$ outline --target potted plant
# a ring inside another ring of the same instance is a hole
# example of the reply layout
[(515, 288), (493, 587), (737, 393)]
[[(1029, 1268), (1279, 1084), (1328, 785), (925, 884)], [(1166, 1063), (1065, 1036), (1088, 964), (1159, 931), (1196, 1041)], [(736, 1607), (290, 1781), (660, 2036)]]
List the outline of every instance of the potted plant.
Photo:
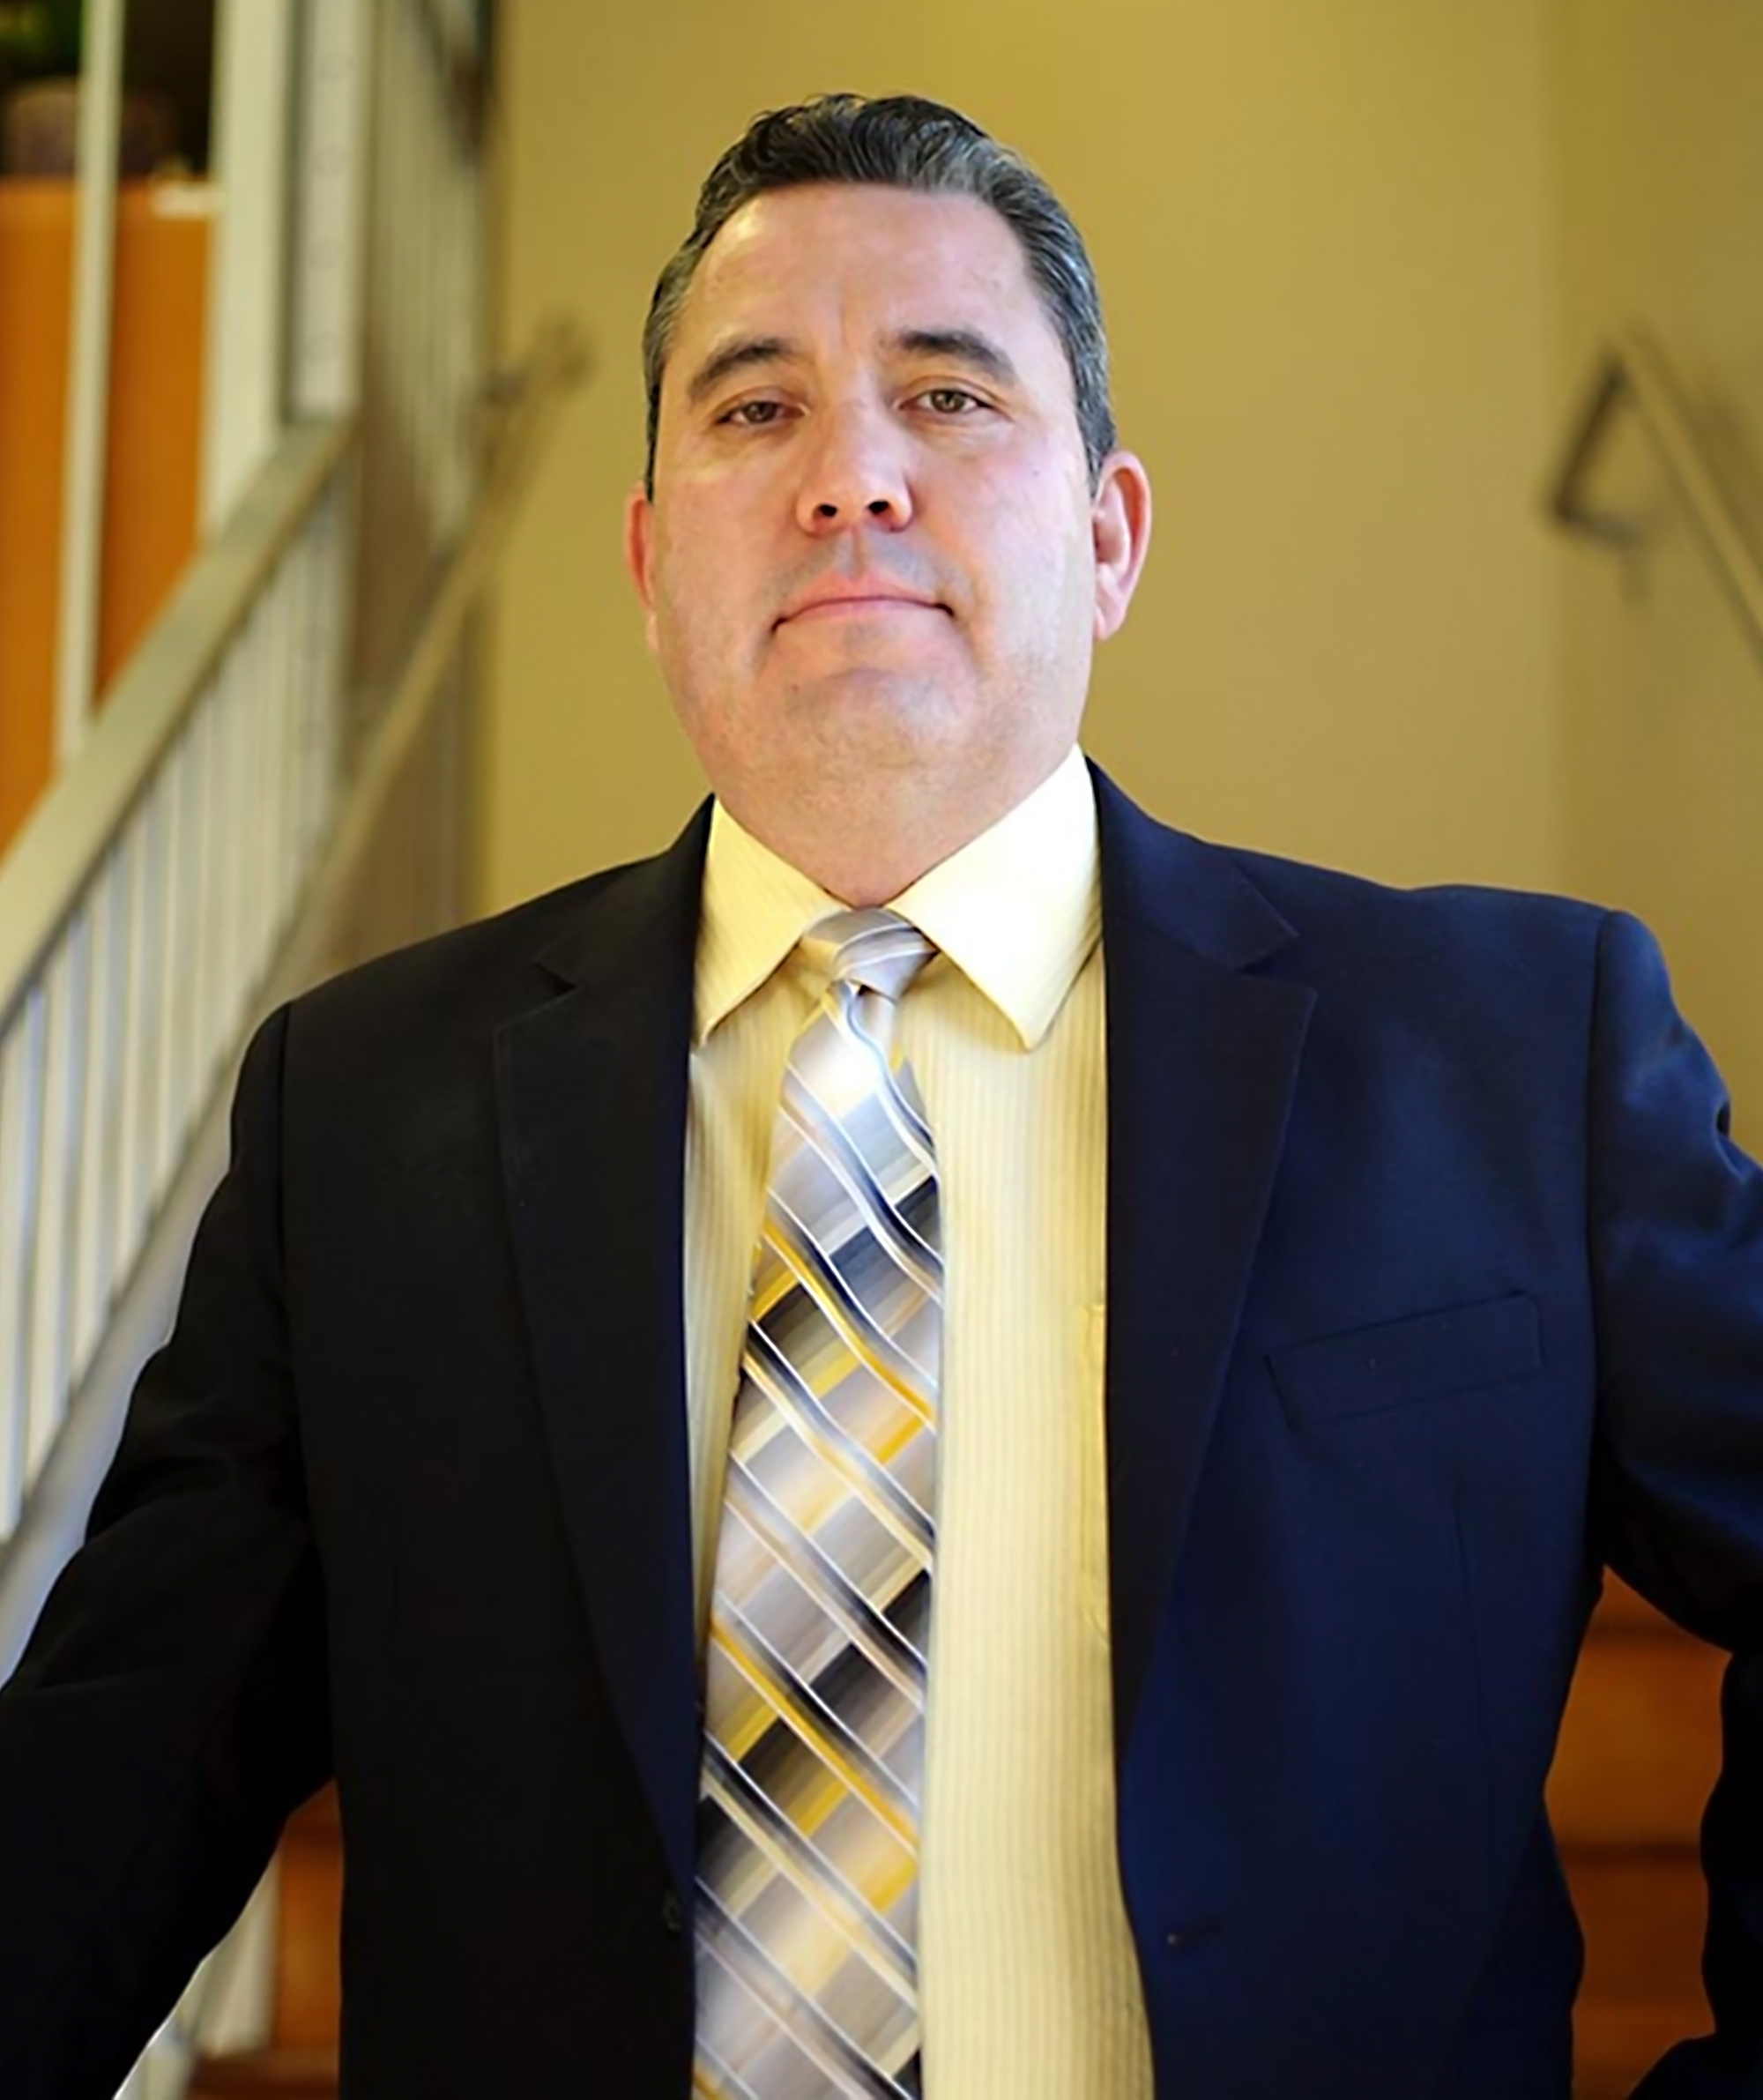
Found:
[[(0, 0), (0, 175), (67, 178), (76, 172), (84, 20), (84, 0)], [(125, 87), (119, 126), (118, 174), (126, 177), (150, 175), (175, 148), (175, 110), (167, 96), (139, 87)]]

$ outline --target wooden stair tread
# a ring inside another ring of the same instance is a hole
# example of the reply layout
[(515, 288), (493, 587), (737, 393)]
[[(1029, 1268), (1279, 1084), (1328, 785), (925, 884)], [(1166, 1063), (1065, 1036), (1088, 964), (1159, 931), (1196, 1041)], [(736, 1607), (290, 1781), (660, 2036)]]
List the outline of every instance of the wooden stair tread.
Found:
[(279, 1949), (272, 2034), (273, 2043), (285, 2050), (335, 2047), (340, 2016), (339, 1938), (343, 1873), (341, 1835), (335, 1787), (330, 1785), (299, 1810), (286, 1829), (280, 1854)]
[(204, 2058), (198, 2064), (188, 2093), (188, 2100), (337, 2100), (338, 2090), (338, 2058), (336, 2049), (273, 2049)]
[(1588, 2019), (1582, 2009), (1575, 2022), (1574, 2100), (1626, 2100), (1643, 2076), (1677, 2042), (1709, 2032), (1712, 2023), (1700, 1995), (1693, 2006), (1655, 2002), (1625, 2007), (1603, 2006)]
[(1586, 1932), (1587, 1963), (1582, 1989), (1582, 2003), (1661, 2004), (1707, 2022), (1699, 1971), (1707, 1909), (1706, 1887), (1697, 1855), (1691, 1848), (1655, 1851), (1564, 1848), (1563, 1863)]
[(1593, 1620), (1591, 1638), (1634, 1636), (1689, 1639), (1614, 1574), (1606, 1575), (1604, 1588)]
[(1718, 1706), (1724, 1654), (1669, 1630), (1656, 1637), (1590, 1638), (1582, 1650), (1548, 1788), (1551, 1820), (1563, 1845), (1692, 1846), (1719, 1765)]

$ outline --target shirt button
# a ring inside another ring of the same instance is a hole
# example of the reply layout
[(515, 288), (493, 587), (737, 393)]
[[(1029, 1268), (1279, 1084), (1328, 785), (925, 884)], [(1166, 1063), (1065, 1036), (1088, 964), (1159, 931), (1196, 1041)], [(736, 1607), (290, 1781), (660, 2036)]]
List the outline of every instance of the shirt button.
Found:
[(670, 1888), (663, 1895), (660, 1910), (661, 1921), (665, 1928), (670, 1934), (678, 1935), (683, 1931), (683, 1911), (676, 1893)]

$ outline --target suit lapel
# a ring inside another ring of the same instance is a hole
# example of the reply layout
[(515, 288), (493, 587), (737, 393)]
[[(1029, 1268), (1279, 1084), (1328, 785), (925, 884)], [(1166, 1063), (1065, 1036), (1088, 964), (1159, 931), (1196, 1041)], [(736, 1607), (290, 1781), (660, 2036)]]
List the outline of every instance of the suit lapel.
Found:
[(682, 1899), (692, 1882), (698, 1738), (681, 1288), (683, 1170), (693, 971), (707, 808), (665, 857), (614, 875), (589, 897), (572, 931), (538, 958), (554, 985), (550, 997), (498, 1031), (496, 1064), (504, 1177), (521, 1286), (565, 1515), (611, 1695)]
[(1186, 1531), (1280, 1153), (1313, 994), (1246, 972), (1293, 938), (1291, 929), (1224, 853), (1153, 823), (1097, 772), (1107, 1010), (1108, 1148), (1107, 1471), (1116, 1757), (1122, 1756)]

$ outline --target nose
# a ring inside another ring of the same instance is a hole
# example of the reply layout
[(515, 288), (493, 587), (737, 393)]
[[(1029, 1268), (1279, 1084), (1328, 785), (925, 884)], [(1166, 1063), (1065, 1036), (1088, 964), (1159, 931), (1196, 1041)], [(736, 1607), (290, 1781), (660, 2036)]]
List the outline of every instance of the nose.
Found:
[(828, 412), (814, 444), (807, 448), (797, 502), (797, 518), (801, 529), (816, 536), (829, 536), (866, 523), (884, 530), (900, 530), (911, 520), (912, 503), (904, 434), (892, 427), (890, 419), (867, 407)]

